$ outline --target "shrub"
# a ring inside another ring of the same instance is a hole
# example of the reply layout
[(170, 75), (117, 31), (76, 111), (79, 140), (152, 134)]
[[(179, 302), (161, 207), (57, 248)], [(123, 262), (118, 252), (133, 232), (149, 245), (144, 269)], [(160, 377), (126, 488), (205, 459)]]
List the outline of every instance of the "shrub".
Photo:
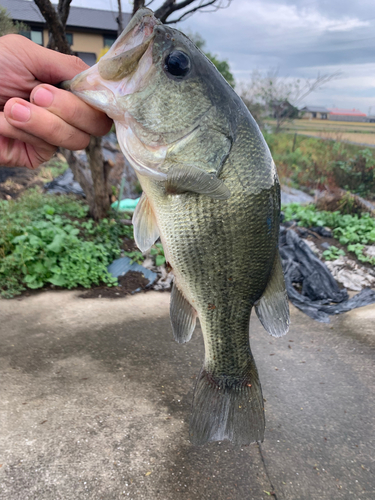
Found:
[(321, 139), (287, 133), (272, 134), (267, 132), (263, 132), (266, 141), (270, 149), (282, 180), (291, 182), (296, 187), (303, 186), (314, 188), (339, 187), (364, 196), (372, 196), (375, 190), (375, 178), (374, 174), (375, 164), (375, 158), (372, 150), (368, 148), (364, 149), (359, 146), (347, 144), (337, 141)]

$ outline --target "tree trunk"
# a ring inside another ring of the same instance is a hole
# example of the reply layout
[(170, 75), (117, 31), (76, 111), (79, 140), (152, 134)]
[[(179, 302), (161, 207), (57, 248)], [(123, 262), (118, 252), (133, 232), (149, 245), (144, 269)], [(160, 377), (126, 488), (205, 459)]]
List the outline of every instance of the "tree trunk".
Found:
[(61, 6), (61, 10), (64, 14), (65, 22), (63, 23), (52, 4), (49, 0), (34, 0), (40, 11), (46, 21), (50, 35), (48, 47), (53, 49), (57, 48), (58, 51), (67, 54), (72, 54), (72, 52), (65, 36), (65, 25), (67, 17), (66, 12), (67, 8), (69, 13), (69, 8), (71, 0), (67, 0), (59, 2), (59, 8)]
[(89, 147), (86, 148), (87, 162), (76, 153), (66, 149), (60, 149), (65, 157), (73, 173), (75, 179), (81, 186), (85, 194), (87, 203), (89, 207), (90, 216), (97, 220), (107, 216), (110, 205), (110, 190), (108, 184), (108, 178), (110, 170), (113, 164), (109, 161), (104, 161), (101, 148), (101, 138), (91, 136)]
[(109, 162), (104, 161), (102, 153), (101, 143), (102, 141), (100, 137), (91, 136), (90, 143), (86, 149), (86, 153), (88, 157), (93, 182), (94, 202), (92, 208), (90, 205), (90, 212), (94, 219), (98, 220), (104, 218), (107, 214), (110, 208), (110, 194), (108, 180), (109, 173), (111, 166)]
[[(65, 150), (65, 155), (69, 165), (73, 172), (75, 178), (80, 184), (85, 193), (87, 202), (90, 208), (90, 215), (97, 220), (105, 217), (110, 207), (110, 195), (108, 183), (108, 175), (111, 165), (103, 159), (101, 148), (101, 137), (91, 137), (89, 145), (86, 149), (87, 159), (91, 170), (88, 170), (85, 163), (79, 159), (77, 155), (70, 151)], [(57, 10), (56, 11), (50, 0), (34, 0), (39, 9), (46, 21), (50, 35), (48, 48), (56, 49), (60, 52), (68, 54), (73, 54), (65, 36), (65, 30), (66, 24), (69, 14), (71, 0), (59, 0)]]
[(155, 12), (155, 16), (159, 19), (164, 23), (169, 15), (173, 12), (174, 12), (175, 0), (166, 0)]

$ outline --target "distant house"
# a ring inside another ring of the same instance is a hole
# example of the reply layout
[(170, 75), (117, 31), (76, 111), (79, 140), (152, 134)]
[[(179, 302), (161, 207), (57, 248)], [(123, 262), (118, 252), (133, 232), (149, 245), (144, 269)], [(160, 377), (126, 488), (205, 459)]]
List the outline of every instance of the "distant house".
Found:
[(350, 110), (346, 109), (330, 108), (329, 111), (329, 120), (338, 121), (366, 122), (369, 121), (367, 115), (358, 110), (354, 109), (354, 108)]
[(354, 109), (348, 110), (350, 109), (327, 108), (318, 106), (306, 106), (299, 111), (299, 116), (304, 119), (326, 119), (334, 121), (341, 121), (364, 122), (375, 122), (374, 117), (369, 117), (364, 113), (358, 110)]
[[(106, 46), (111, 46), (117, 37), (117, 31), (118, 27), (116, 19), (118, 15), (118, 11), (110, 11), (77, 7), (70, 7), (70, 12), (66, 26), (66, 37), (71, 46), (72, 51), (89, 65), (94, 65), (100, 52)], [(48, 42), (48, 32), (46, 23), (38, 8), (34, 2), (30, 0), (0, 0), (0, 4), (8, 11), (13, 20), (25, 23), (31, 29), (27, 32), (21, 33), (40, 45), (46, 46)], [(123, 27), (127, 25), (132, 15), (124, 12), (123, 17)], [(117, 6), (117, 1), (112, 3)]]
[(300, 117), (304, 119), (327, 119), (328, 117), (329, 111), (327, 108), (318, 106), (306, 106), (300, 110)]

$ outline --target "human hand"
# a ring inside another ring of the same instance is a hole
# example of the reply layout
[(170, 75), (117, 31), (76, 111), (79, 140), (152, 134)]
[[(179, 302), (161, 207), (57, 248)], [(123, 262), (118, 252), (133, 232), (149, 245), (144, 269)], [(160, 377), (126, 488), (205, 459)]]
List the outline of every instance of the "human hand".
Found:
[(110, 130), (112, 122), (105, 114), (92, 108), (71, 93), (56, 88), (48, 84), (56, 84), (64, 80), (68, 80), (89, 67), (77, 57), (62, 54), (42, 47), (19, 35), (7, 35), (0, 38), (0, 166), (23, 166), (33, 169), (52, 157), (58, 146), (73, 150), (82, 149), (88, 145), (91, 135), (102, 136)]

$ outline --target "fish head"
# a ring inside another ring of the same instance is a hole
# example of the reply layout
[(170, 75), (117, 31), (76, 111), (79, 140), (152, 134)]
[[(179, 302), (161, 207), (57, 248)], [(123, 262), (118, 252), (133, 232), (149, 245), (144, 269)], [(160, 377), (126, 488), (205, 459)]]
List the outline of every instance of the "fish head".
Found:
[(228, 86), (214, 66), (187, 36), (175, 29), (162, 24), (149, 9), (140, 9), (114, 44), (98, 63), (75, 77), (70, 84), (71, 91), (92, 106), (103, 111), (115, 121), (118, 140), (122, 150), (137, 171), (141, 172), (138, 168), (140, 164), (157, 171), (165, 158), (168, 148), (173, 147), (181, 140), (186, 142), (186, 138), (194, 131), (220, 94), (220, 87), (224, 85)]
[[(207, 78), (220, 76), (212, 64), (187, 36), (175, 29), (162, 24), (149, 9), (139, 9), (126, 28), (110, 49), (95, 65), (79, 74), (70, 82), (69, 89), (75, 94), (94, 107), (103, 111), (113, 119), (121, 121), (126, 113), (133, 114), (135, 119), (145, 126), (157, 132), (158, 125), (163, 124), (164, 128), (176, 128), (176, 115), (184, 115), (177, 125), (183, 133), (200, 117), (211, 103), (207, 91)], [(136, 109), (142, 107), (143, 117), (137, 116)]]
[(152, 43), (154, 36), (153, 30), (155, 25), (160, 23), (149, 9), (140, 9), (131, 20), (123, 32), (104, 56), (93, 66), (79, 74), (69, 82), (68, 89), (90, 105), (104, 112), (113, 119), (121, 120), (127, 108), (122, 101), (126, 101), (125, 96), (141, 91), (152, 78)]

